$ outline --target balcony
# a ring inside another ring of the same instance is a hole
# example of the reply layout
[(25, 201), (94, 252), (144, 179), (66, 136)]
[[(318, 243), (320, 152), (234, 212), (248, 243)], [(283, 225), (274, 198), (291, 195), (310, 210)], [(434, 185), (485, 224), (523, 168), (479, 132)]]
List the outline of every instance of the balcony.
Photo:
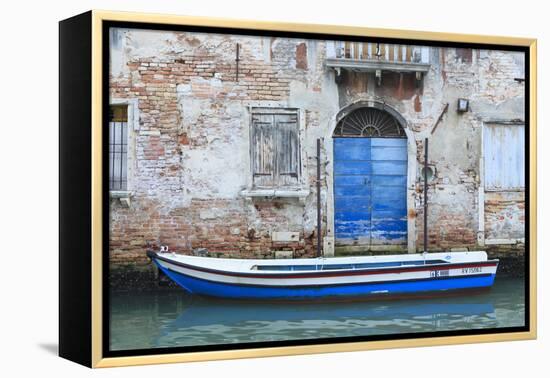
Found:
[(375, 43), (327, 41), (327, 49), (326, 66), (335, 69), (338, 75), (342, 69), (360, 72), (375, 72), (377, 76), (381, 76), (382, 71), (387, 71), (405, 73), (415, 73), (418, 80), (422, 79), (422, 75), (429, 71), (430, 66), (429, 59), (429, 47), (421, 46), (402, 45)]

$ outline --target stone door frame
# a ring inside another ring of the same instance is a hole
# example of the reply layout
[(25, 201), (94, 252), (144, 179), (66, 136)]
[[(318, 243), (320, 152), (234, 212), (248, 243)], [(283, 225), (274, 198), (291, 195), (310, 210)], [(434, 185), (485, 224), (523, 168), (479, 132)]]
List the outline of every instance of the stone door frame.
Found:
[(407, 249), (408, 253), (416, 253), (416, 219), (415, 196), (417, 173), (417, 147), (415, 137), (406, 120), (398, 111), (384, 102), (375, 100), (361, 100), (353, 103), (339, 110), (333, 118), (328, 129), (329, 133), (325, 137), (323, 141), (327, 164), (325, 170), (327, 187), (326, 204), (327, 233), (324, 241), (323, 252), (323, 256), (334, 256), (335, 233), (334, 230), (335, 225), (334, 216), (334, 178), (333, 134), (337, 124), (342, 118), (351, 112), (359, 108), (366, 107), (376, 108), (387, 112), (395, 118), (403, 128), (407, 138), (407, 185), (406, 189), (407, 197)]

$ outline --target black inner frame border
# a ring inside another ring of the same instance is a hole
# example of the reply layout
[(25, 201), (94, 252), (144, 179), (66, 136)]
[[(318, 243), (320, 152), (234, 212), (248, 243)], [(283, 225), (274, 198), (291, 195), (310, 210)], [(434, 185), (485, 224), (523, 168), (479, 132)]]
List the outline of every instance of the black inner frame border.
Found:
[(108, 163), (108, 133), (102, 132), (102, 173), (103, 177), (102, 206), (103, 211), (102, 228), (103, 233), (102, 248), (102, 266), (103, 270), (102, 285), (102, 354), (102, 358), (148, 355), (157, 355), (171, 353), (185, 353), (278, 347), (285, 347), (375, 341), (419, 339), (456, 336), (498, 334), (530, 331), (530, 217), (530, 121), (530, 76), (531, 72), (530, 59), (530, 48), (526, 46), (454, 42), (445, 42), (415, 39), (341, 35), (317, 33), (279, 31), (188, 25), (178, 25), (154, 23), (119, 21), (102, 21), (102, 127), (108, 124), (108, 111), (110, 103), (109, 82), (109, 29), (114, 27), (147, 30), (227, 34), (263, 37), (263, 36), (307, 39), (330, 40), (357, 42), (378, 42), (394, 44), (416, 45), (446, 48), (465, 48), (523, 52), (525, 56), (525, 103), (524, 107), (525, 121), (525, 250), (524, 258), (525, 296), (525, 325), (521, 327), (507, 327), (487, 329), (459, 330), (379, 335), (325, 338), (227, 344), (119, 350), (113, 351), (109, 349), (110, 339), (109, 256), (109, 189), (107, 184), (109, 178)]

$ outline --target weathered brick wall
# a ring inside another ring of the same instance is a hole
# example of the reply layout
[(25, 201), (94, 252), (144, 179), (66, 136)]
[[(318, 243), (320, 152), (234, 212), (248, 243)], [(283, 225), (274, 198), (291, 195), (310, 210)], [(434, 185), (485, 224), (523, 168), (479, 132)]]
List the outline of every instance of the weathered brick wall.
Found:
[[(240, 257), (273, 257), (273, 250), (292, 250), (296, 257), (314, 254), (313, 226), (307, 227), (308, 217), (304, 210), (305, 202), (294, 199), (269, 201), (247, 199), (239, 193), (247, 187), (249, 178), (248, 143), (248, 106), (293, 106), (289, 98), (291, 85), (303, 87), (311, 85), (313, 91), (319, 91), (318, 65), (308, 68), (308, 42), (301, 40), (219, 36), (179, 33), (120, 31), (115, 35), (118, 55), (111, 63), (111, 97), (116, 99), (137, 98), (139, 102), (139, 130), (135, 132), (135, 154), (130, 162), (136, 169), (128, 184), (132, 195), (130, 208), (125, 208), (119, 201), (111, 200), (111, 262), (118, 263), (146, 261), (144, 253), (147, 245), (168, 245), (170, 249), (188, 253), (197, 248), (206, 248), (212, 255)], [(300, 231), (300, 239), (295, 242), (272, 242), (272, 231)], [(305, 118), (309, 126), (316, 124), (317, 111), (308, 111)], [(239, 43), (239, 68), (236, 78), (236, 43)], [(311, 181), (306, 164), (304, 175)]]
[[(440, 247), (451, 247), (486, 248), (477, 246), (479, 242), (478, 233), (486, 231), (482, 238), (494, 237), (486, 228), (479, 224), (479, 212), (484, 212), (485, 223), (491, 223), (491, 215), (485, 212), (492, 206), (487, 202), (491, 198), (485, 195), (485, 204), (479, 204), (479, 192), (484, 190), (480, 175), (482, 151), (483, 123), (491, 120), (524, 119), (524, 84), (514, 79), (524, 78), (524, 68), (521, 55), (507, 52), (464, 49), (442, 49), (440, 56), (440, 69), (442, 81), (439, 92), (451, 106), (442, 123), (438, 127), (431, 142), (433, 162), (437, 164), (437, 178), (434, 184), (434, 194), (437, 199), (432, 206), (435, 227), (440, 229), (439, 234), (442, 240)], [(456, 98), (467, 98), (470, 102), (470, 112), (460, 114), (455, 111)], [(494, 225), (502, 220), (496, 219)]]
[[(504, 52), (448, 49), (432, 49), (432, 67), (419, 86), (413, 74), (383, 74), (381, 87), (376, 85), (373, 74), (345, 72), (337, 83), (333, 71), (325, 67), (325, 42), (265, 37), (210, 35), (195, 33), (127, 30), (120, 29), (112, 33), (110, 92), (113, 100), (137, 99), (139, 117), (130, 134), (129, 164), (132, 170), (128, 184), (132, 197), (129, 209), (113, 198), (110, 210), (110, 247), (112, 263), (144, 262), (147, 244), (168, 246), (173, 250), (189, 253), (198, 248), (205, 248), (213, 255), (240, 257), (272, 257), (275, 250), (293, 250), (295, 257), (312, 256), (316, 251), (315, 142), (317, 138), (330, 138), (336, 114), (344, 107), (361, 100), (380, 100), (394, 107), (407, 121), (416, 141), (418, 163), (423, 161), (423, 138), (430, 135), (430, 161), (435, 167), (435, 176), (430, 185), (430, 242), (434, 249), (458, 247), (477, 248), (480, 179), (479, 170), (483, 117), (496, 113), (513, 118), (522, 111), (523, 84), (512, 79), (521, 75), (516, 55)], [(311, 193), (303, 199), (252, 199), (241, 195), (242, 190), (250, 187), (250, 107), (295, 107), (301, 109), (302, 171), (304, 186)], [(422, 202), (420, 177), (417, 173), (415, 203), (408, 216), (416, 219), (417, 248), (422, 249)], [(322, 191), (324, 234), (327, 230), (328, 177), (333, 173), (326, 168), (323, 172)], [(271, 235), (276, 231), (299, 232), (299, 240), (287, 243), (273, 242)], [(493, 216), (493, 204), (485, 204), (491, 230), (498, 230), (500, 208)], [(469, 98), (473, 108), (467, 114), (456, 114), (457, 97)], [(432, 135), (432, 129), (446, 103), (451, 105)], [(512, 201), (502, 206), (521, 210), (521, 201)], [(238, 80), (235, 62), (237, 43), (239, 48)], [(323, 146), (323, 156), (330, 156), (326, 142)]]
[(487, 239), (521, 239), (525, 238), (525, 193), (521, 191), (511, 191), (509, 192), (487, 192), (485, 196), (485, 235)]

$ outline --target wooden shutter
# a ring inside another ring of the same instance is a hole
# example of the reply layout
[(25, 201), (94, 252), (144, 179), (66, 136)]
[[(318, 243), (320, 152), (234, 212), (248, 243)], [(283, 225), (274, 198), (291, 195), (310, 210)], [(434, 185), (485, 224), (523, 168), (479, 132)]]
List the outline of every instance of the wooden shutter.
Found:
[(276, 145), (277, 157), (276, 163), (278, 183), (279, 186), (296, 186), (298, 183), (299, 172), (300, 168), (299, 147), (298, 124), (296, 114), (279, 114), (275, 116), (277, 137)]
[(270, 114), (255, 114), (252, 118), (252, 133), (251, 146), (253, 183), (255, 187), (272, 187), (275, 183), (275, 172), (274, 161), (275, 157), (274, 132), (274, 115)]
[(484, 126), (484, 152), (485, 170), (484, 174), (485, 178), (485, 188), (489, 190), (499, 190), (520, 189), (525, 186), (525, 129), (524, 125), (489, 124)]
[(256, 109), (252, 116), (251, 145), (251, 151), (253, 186), (260, 188), (286, 187), (295, 186), (299, 183), (300, 163), (299, 130), (297, 109), (267, 109)]

